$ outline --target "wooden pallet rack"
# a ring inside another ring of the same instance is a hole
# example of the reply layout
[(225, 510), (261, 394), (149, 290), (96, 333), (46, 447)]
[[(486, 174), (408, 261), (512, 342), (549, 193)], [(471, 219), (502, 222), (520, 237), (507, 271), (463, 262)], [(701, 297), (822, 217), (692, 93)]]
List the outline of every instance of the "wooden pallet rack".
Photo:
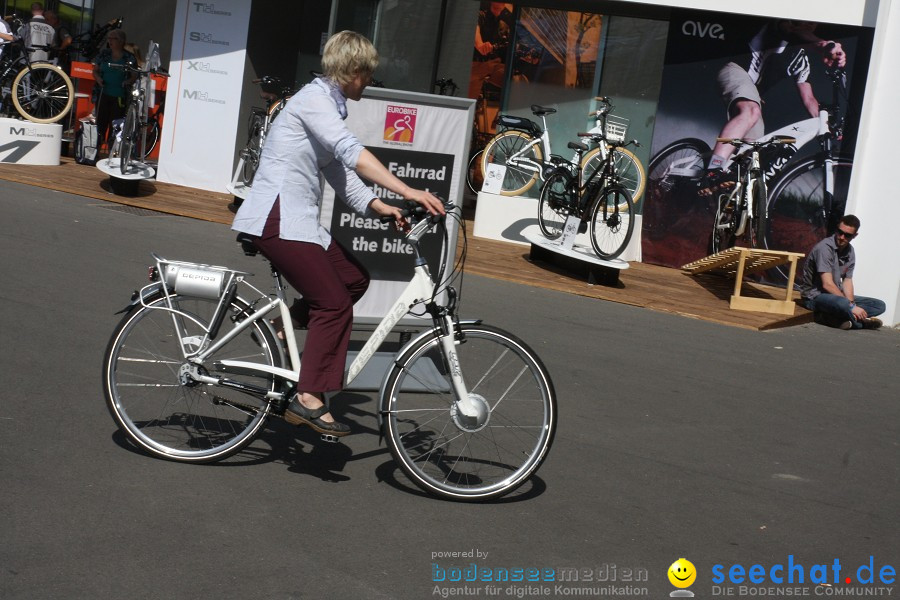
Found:
[[(731, 309), (793, 315), (796, 307), (792, 297), (798, 259), (803, 258), (805, 254), (793, 252), (734, 247), (684, 265), (682, 269), (693, 275), (715, 272), (736, 276), (735, 287), (730, 302)], [(761, 298), (752, 298), (740, 295), (744, 276), (750, 274), (767, 270), (785, 264), (790, 264), (784, 300)]]

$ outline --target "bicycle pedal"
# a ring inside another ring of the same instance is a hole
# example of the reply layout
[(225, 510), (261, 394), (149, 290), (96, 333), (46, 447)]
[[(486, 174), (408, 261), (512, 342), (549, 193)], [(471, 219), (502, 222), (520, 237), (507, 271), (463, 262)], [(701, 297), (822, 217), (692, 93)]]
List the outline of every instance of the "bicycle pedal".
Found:
[(325, 442), (332, 443), (339, 443), (340, 439), (339, 437), (331, 434), (321, 434), (321, 440)]

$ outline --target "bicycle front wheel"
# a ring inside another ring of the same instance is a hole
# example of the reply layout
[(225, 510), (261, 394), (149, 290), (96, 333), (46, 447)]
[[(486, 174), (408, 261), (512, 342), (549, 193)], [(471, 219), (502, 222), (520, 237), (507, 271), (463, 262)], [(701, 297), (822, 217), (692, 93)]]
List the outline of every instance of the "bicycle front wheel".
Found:
[(500, 497), (516, 489), (535, 473), (548, 453), (556, 430), (557, 416), (555, 392), (548, 372), (534, 352), (511, 334), (487, 325), (464, 323), (458, 326), (465, 343), (458, 345), (459, 367), (465, 379), (470, 399), (486, 409), (487, 419), (477, 424), (467, 424), (457, 412), (450, 371), (437, 335), (424, 336), (407, 348), (397, 360), (387, 380), (381, 401), (387, 440), (393, 457), (409, 479), (427, 493), (452, 500), (479, 501)]
[(120, 158), (120, 170), (123, 175), (127, 175), (136, 145), (138, 132), (138, 108), (135, 103), (131, 103), (128, 108), (123, 126), (121, 135)]
[[(625, 148), (620, 147), (608, 148), (612, 155), (614, 165), (620, 184), (631, 193), (633, 202), (637, 204), (644, 192), (646, 184), (646, 173), (643, 165), (633, 152)], [(603, 161), (599, 148), (594, 148), (586, 154), (582, 162), (582, 180), (587, 181), (592, 173), (601, 168)]]
[(569, 206), (572, 192), (571, 187), (571, 177), (566, 173), (558, 171), (550, 176), (545, 182), (541, 189), (538, 210), (538, 221), (541, 232), (549, 239), (558, 239), (562, 234), (568, 214), (567, 206)]
[[(495, 135), (486, 146), (482, 155), (482, 172), (487, 176), (489, 165), (494, 164), (506, 167), (504, 178), (501, 184), (501, 194), (507, 196), (516, 196), (524, 194), (532, 187), (539, 177), (538, 166), (542, 161), (542, 153), (538, 144), (530, 145), (536, 139), (527, 133), (516, 130), (507, 130)], [(516, 158), (516, 164), (509, 164), (509, 159), (527, 147), (529, 148), (520, 156)], [(521, 164), (527, 161), (533, 163), (529, 165)]]
[(762, 248), (767, 229), (767, 213), (768, 205), (767, 192), (764, 180), (761, 176), (760, 178), (752, 182), (752, 192), (750, 196), (749, 201), (753, 202), (754, 212), (754, 217), (750, 229), (750, 244), (752, 248)]
[[(158, 295), (145, 302), (147, 306), (136, 305), (126, 314), (112, 336), (105, 354), (103, 382), (108, 409), (123, 433), (138, 447), (154, 456), (184, 462), (211, 462), (230, 456), (245, 447), (262, 428), (270, 408), (268, 401), (232, 388), (195, 382), (189, 375), (190, 365), (183, 355), (182, 344), (190, 351), (197, 350), (205, 335), (195, 320), (167, 310), (165, 297)], [(216, 361), (229, 358), (275, 366), (282, 365), (282, 352), (267, 321), (259, 320), (241, 332), (198, 369), (203, 375), (217, 372)], [(171, 301), (174, 308), (202, 322), (209, 322), (219, 301), (172, 295)], [(229, 306), (216, 339), (223, 339), (247, 313), (247, 305), (236, 298)], [(271, 375), (227, 374), (229, 379), (266, 390), (274, 390), (276, 383)]]
[(21, 70), (13, 81), (13, 103), (16, 109), (24, 118), (37, 123), (54, 123), (66, 116), (71, 108), (74, 100), (74, 89), (71, 80), (61, 68), (48, 63), (35, 63)]
[(590, 219), (590, 235), (593, 248), (596, 254), (603, 259), (610, 260), (619, 256), (626, 248), (633, 234), (635, 209), (630, 193), (624, 188), (616, 186), (607, 186), (600, 190), (592, 205)]

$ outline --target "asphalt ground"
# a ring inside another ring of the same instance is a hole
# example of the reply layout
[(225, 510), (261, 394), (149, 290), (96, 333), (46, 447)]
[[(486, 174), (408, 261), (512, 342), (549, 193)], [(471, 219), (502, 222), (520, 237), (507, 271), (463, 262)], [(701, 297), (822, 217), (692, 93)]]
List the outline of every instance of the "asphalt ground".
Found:
[[(464, 280), (462, 314), (508, 329), (537, 349), (552, 375), (559, 398), (560, 420), (554, 446), (537, 476), (512, 497), (488, 504), (457, 504), (424, 496), (400, 474), (377, 434), (373, 399), (361, 394), (342, 394), (334, 412), (356, 431), (339, 445), (322, 444), (312, 432), (274, 421), (247, 451), (219, 465), (193, 466), (149, 458), (129, 445), (106, 412), (101, 383), (101, 364), (107, 341), (134, 289), (144, 284), (152, 250), (173, 259), (224, 264), (269, 276), (261, 261), (243, 256), (227, 227), (0, 181), (4, 231), (0, 239), (0, 334), (2, 341), (0, 424), (0, 598), (298, 598), (615, 597), (666, 598), (674, 589), (666, 574), (675, 559), (686, 557), (698, 572), (691, 589), (698, 597), (775, 597), (795, 588), (813, 597), (848, 590), (900, 594), (884, 567), (900, 568), (900, 379), (900, 333), (894, 330), (844, 332), (810, 324), (762, 333), (474, 276)], [(737, 582), (754, 564), (765, 571), (761, 583)], [(830, 587), (814, 585), (815, 565), (827, 565)], [(777, 566), (792, 567), (790, 579), (777, 584)], [(876, 580), (857, 588), (871, 562)], [(491, 579), (506, 573), (515, 581), (485, 581), (487, 569)]]

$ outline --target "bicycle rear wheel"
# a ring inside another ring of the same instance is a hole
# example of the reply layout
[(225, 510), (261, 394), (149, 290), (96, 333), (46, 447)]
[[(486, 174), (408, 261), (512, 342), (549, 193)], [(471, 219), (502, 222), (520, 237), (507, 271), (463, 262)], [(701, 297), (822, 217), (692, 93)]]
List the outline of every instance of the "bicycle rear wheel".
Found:
[(737, 190), (729, 194), (723, 194), (719, 196), (718, 206), (711, 235), (710, 246), (711, 253), (715, 254), (733, 246), (735, 241), (735, 233), (738, 227), (737, 220), (739, 215), (736, 209), (739, 201), (740, 194)]
[(624, 251), (631, 239), (634, 227), (634, 204), (629, 193), (625, 188), (616, 186), (608, 186), (601, 189), (592, 205), (590, 217), (590, 233), (591, 241), (594, 251), (600, 258), (608, 260), (616, 258)]
[(439, 337), (429, 334), (414, 341), (397, 360), (386, 381), (381, 402), (386, 437), (393, 457), (410, 480), (427, 493), (453, 500), (478, 501), (500, 497), (519, 487), (537, 470), (549, 451), (556, 430), (557, 414), (555, 393), (548, 372), (534, 352), (511, 334), (487, 325), (464, 323), (458, 327), (465, 340), (459, 347), (459, 367), (465, 378), (470, 398), (486, 407), (489, 412), (487, 421), (475, 426), (465, 425), (457, 414), (449, 367), (442, 351)]
[[(507, 196), (516, 196), (521, 195), (528, 191), (538, 179), (539, 175), (534, 166), (530, 169), (520, 166), (508, 164), (509, 158), (522, 150), (534, 141), (534, 137), (524, 132), (516, 130), (506, 130), (494, 136), (485, 148), (482, 157), (482, 171), (487, 177), (489, 165), (494, 164), (506, 167), (504, 178), (501, 184), (501, 194)], [(542, 160), (542, 153), (539, 145), (533, 145), (518, 159), (523, 161), (528, 160), (540, 164)]]
[(566, 173), (558, 171), (550, 176), (545, 182), (541, 189), (538, 210), (538, 221), (541, 232), (549, 239), (558, 239), (562, 234), (568, 214), (567, 208), (573, 193), (571, 189), (572, 177)]
[(240, 180), (243, 185), (248, 187), (252, 186), (256, 171), (258, 167), (262, 150), (264, 131), (265, 113), (255, 111), (251, 118), (249, 129), (248, 142), (241, 154), (243, 161), (243, 166), (240, 175)]
[(153, 152), (159, 142), (160, 132), (160, 127), (159, 122), (155, 117), (150, 119), (145, 127), (145, 141), (144, 154), (141, 160), (145, 161)]
[(36, 123), (54, 123), (66, 116), (71, 108), (74, 100), (74, 88), (72, 82), (62, 69), (49, 63), (35, 63), (21, 70), (12, 83), (12, 98), (15, 108), (25, 118)]
[[(266, 400), (230, 388), (199, 383), (187, 376), (188, 363), (183, 356), (181, 343), (196, 351), (204, 333), (196, 322), (165, 309), (165, 297), (159, 294), (145, 302), (148, 306), (135, 305), (123, 318), (109, 342), (104, 361), (104, 390), (108, 409), (123, 433), (138, 447), (154, 456), (184, 462), (209, 462), (222, 459), (239, 451), (248, 444), (264, 425), (270, 406)], [(199, 368), (204, 375), (216, 371), (215, 361), (230, 358), (276, 366), (283, 364), (281, 350), (268, 323), (261, 319), (242, 332)], [(174, 307), (204, 322), (209, 322), (219, 301), (173, 295), (171, 299)], [(247, 305), (236, 298), (229, 306), (217, 338), (226, 336), (246, 314)], [(271, 375), (228, 374), (229, 379), (273, 391), (276, 383)], [(179, 336), (176, 321), (184, 336)]]

